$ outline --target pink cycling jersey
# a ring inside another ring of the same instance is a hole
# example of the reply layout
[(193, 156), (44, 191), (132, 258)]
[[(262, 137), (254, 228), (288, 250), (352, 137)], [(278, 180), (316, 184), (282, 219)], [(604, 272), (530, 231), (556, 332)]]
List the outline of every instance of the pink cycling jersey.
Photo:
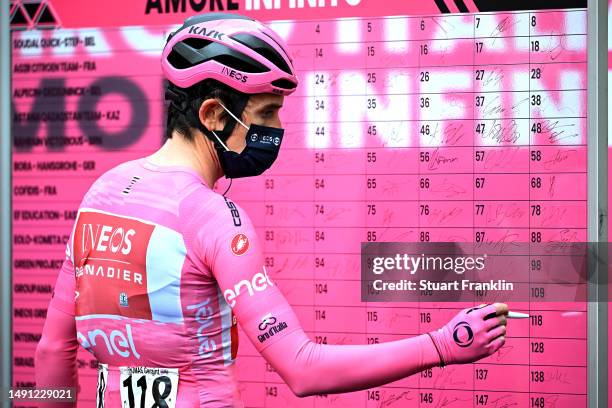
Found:
[[(178, 387), (172, 407), (244, 407), (238, 388), (234, 366), (238, 345), (237, 322), (257, 349), (298, 396), (354, 391), (385, 384), (439, 364), (440, 359), (432, 340), (426, 334), (401, 340), (373, 345), (328, 345), (315, 343), (306, 335), (292, 309), (265, 269), (261, 243), (247, 214), (230, 200), (212, 191), (195, 171), (186, 167), (158, 166), (143, 158), (121, 164), (103, 175), (94, 183), (83, 199), (67, 248), (65, 261), (58, 277), (36, 358), (36, 386), (76, 385), (75, 357), (78, 343), (92, 353), (108, 371), (100, 374), (97, 396), (108, 407), (122, 406), (122, 395), (127, 396), (120, 372), (127, 367), (140, 367), (174, 369), (178, 374)], [(93, 396), (96, 390), (83, 390)], [(44, 352), (52, 347), (57, 353)]]

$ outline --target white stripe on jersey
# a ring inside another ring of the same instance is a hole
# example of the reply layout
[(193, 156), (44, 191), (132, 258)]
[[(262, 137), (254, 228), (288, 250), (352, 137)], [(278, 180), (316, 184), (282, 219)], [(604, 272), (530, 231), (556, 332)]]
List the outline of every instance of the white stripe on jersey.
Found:
[(187, 251), (182, 235), (175, 231), (166, 227), (158, 225), (154, 229), (148, 245), (146, 259), (147, 290), (151, 309), (152, 319), (163, 322), (183, 322), (180, 294), (181, 273)]
[(231, 332), (232, 322), (231, 309), (224, 298), (217, 283), (217, 295), (219, 308), (219, 312), (221, 320), (222, 338), (222, 347), (224, 359), (224, 365), (228, 365), (233, 364), (231, 353)]

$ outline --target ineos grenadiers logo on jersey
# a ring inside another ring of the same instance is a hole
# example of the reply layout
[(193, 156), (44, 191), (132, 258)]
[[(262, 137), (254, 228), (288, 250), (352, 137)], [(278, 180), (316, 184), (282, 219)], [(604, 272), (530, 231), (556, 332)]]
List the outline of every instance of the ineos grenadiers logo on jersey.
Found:
[(90, 224), (86, 223), (82, 225), (82, 241), (81, 243), (82, 253), (86, 253), (91, 250), (102, 252), (110, 252), (116, 255), (119, 251), (124, 255), (129, 255), (132, 248), (132, 243), (131, 239), (137, 232), (133, 229), (125, 229), (121, 227), (97, 224)]

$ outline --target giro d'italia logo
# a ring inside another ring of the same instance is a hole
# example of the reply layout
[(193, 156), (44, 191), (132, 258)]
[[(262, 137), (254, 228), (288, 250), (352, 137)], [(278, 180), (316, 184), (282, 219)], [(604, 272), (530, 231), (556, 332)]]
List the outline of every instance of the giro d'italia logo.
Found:
[(267, 329), (267, 327), (276, 324), (277, 319), (269, 313), (263, 317), (261, 322), (258, 327), (260, 331), (263, 331)]
[(472, 328), (467, 322), (463, 321), (456, 324), (453, 331), (453, 338), (456, 344), (461, 347), (467, 347), (471, 345), (474, 339), (474, 334)]

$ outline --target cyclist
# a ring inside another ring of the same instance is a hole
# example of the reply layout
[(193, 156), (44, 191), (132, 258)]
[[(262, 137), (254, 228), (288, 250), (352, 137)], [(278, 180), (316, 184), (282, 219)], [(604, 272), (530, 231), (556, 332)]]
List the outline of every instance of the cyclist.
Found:
[(211, 407), (243, 407), (234, 366), (238, 344), (237, 321), (253, 344), (297, 396), (354, 391), (379, 386), (435, 366), (472, 362), (496, 352), (505, 342), (507, 305), (497, 304), (462, 310), (443, 328), (414, 337), (373, 345), (318, 345), (305, 334), (296, 315), (264, 267), (262, 245), (246, 212), (232, 201), (211, 189), (219, 177), (236, 178), (259, 175), (273, 164), (283, 138), (279, 112), (285, 99), (299, 84), (285, 43), (268, 27), (244, 16), (217, 13), (192, 16), (169, 38), (162, 54), (162, 68), (168, 82), (166, 96), (169, 101), (166, 143), (152, 155), (118, 165), (97, 179), (84, 197), (67, 246), (66, 257), (58, 277), (41, 338), (35, 354), (37, 387), (77, 385), (76, 354), (79, 344), (93, 354), (100, 363), (96, 396), (98, 406)]

